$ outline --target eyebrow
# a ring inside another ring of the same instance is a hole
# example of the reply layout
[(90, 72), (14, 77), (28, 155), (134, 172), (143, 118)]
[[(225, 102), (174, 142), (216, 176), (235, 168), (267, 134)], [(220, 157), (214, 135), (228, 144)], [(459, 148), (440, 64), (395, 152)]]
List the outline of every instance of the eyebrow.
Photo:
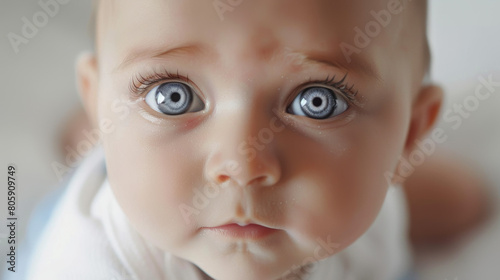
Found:
[(357, 72), (361, 72), (365, 76), (371, 77), (381, 82), (383, 81), (379, 73), (373, 65), (375, 64), (368, 58), (352, 57), (350, 63), (341, 63), (342, 60), (329, 55), (313, 54), (309, 55), (299, 52), (293, 52), (289, 54), (300, 56), (304, 58), (301, 59), (307, 64), (315, 64), (322, 65), (339, 69), (343, 70), (347, 73), (351, 71)]
[(125, 58), (115, 69), (115, 71), (120, 70), (137, 61), (147, 58), (163, 58), (175, 56), (180, 55), (194, 55), (201, 52), (206, 49), (199, 45), (187, 45), (183, 46), (168, 48), (163, 47), (158, 49), (141, 49), (135, 50), (128, 54)]
[[(341, 59), (336, 59), (330, 55), (327, 55), (315, 53), (308, 55), (302, 52), (285, 49), (286, 56), (293, 56), (294, 59), (300, 59), (304, 64), (321, 65), (341, 69), (347, 73), (351, 71), (358, 71), (369, 77), (372, 77), (379, 81), (383, 81), (380, 75), (368, 58), (352, 57), (352, 62), (344, 64), (337, 61)], [(171, 57), (179, 55), (196, 55), (208, 49), (200, 44), (194, 44), (192, 45), (188, 45), (170, 48), (148, 49), (141, 49), (133, 51), (128, 55), (124, 59), (114, 71), (117, 71), (126, 67), (134, 62), (147, 58), (162, 58)]]

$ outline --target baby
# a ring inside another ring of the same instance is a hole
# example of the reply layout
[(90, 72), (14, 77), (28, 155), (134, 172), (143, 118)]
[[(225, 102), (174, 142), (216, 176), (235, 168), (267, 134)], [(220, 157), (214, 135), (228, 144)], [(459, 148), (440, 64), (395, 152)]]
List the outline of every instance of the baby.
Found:
[(426, 34), (426, 0), (218, 0), (214, 1), (178, 0), (104, 0), (96, 3), (96, 54), (82, 56), (78, 62), (78, 77), (83, 102), (93, 124), (101, 130), (103, 146), (85, 160), (70, 183), (36, 251), (28, 279), (242, 279), (344, 279), (401, 280), (411, 270), (406, 238), (407, 229), (405, 200), (399, 185), (401, 157), (410, 154), (417, 140), (425, 136), (434, 123), (442, 101), (442, 90), (425, 82), (430, 58)]

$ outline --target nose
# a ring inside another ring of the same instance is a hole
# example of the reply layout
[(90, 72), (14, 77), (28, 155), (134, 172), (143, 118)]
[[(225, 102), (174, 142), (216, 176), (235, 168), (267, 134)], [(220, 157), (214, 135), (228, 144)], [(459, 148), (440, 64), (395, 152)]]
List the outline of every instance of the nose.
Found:
[(217, 116), (213, 116), (210, 136), (206, 138), (210, 146), (210, 152), (205, 164), (205, 173), (209, 180), (219, 185), (225, 183), (237, 185), (241, 187), (252, 186), (273, 186), (280, 180), (282, 171), (280, 161), (277, 152), (279, 131), (273, 129), (275, 120), (273, 115), (268, 116), (251, 109), (232, 110), (229, 112), (222, 112)]

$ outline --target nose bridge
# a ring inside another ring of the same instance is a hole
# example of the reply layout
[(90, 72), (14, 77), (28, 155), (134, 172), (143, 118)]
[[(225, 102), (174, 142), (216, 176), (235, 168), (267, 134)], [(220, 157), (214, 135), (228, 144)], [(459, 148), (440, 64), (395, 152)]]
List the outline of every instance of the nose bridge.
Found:
[(245, 186), (253, 184), (270, 185), (276, 183), (281, 175), (281, 169), (275, 147), (275, 133), (268, 125), (273, 118), (256, 104), (251, 98), (235, 98), (217, 110), (211, 120), (210, 155), (206, 162), (206, 172), (208, 179), (218, 184), (230, 181), (240, 186)]
[(281, 169), (276, 147), (276, 130), (272, 130), (276, 124), (272, 110), (273, 98), (269, 91), (276, 87), (273, 83), (272, 69), (266, 61), (272, 57), (274, 52), (279, 46), (272, 32), (261, 28), (251, 29), (249, 34), (233, 33), (232, 42), (226, 46), (224, 55), (218, 65), (226, 75), (217, 78), (214, 84), (215, 97), (214, 110), (209, 122), (210, 132), (210, 155), (206, 161), (206, 174), (209, 179), (219, 184), (229, 181), (240, 186), (255, 185), (273, 185), (280, 179)]

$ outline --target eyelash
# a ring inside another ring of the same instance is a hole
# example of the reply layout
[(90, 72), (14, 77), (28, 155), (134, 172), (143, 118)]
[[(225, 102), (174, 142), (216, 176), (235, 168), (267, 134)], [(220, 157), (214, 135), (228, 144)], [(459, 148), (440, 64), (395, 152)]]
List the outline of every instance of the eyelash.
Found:
[(141, 95), (148, 90), (149, 87), (160, 82), (167, 80), (179, 80), (187, 83), (191, 85), (192, 83), (188, 76), (184, 77), (185, 76), (180, 75), (178, 71), (175, 74), (170, 72), (163, 68), (162, 72), (153, 71), (153, 72), (145, 76), (141, 74), (137, 74), (133, 77), (129, 87), (131, 92), (137, 95)]
[[(131, 92), (137, 95), (141, 95), (148, 90), (149, 87), (160, 82), (168, 80), (179, 80), (191, 85), (192, 83), (188, 76), (184, 77), (185, 76), (180, 75), (178, 71), (174, 74), (163, 68), (162, 72), (153, 71), (153, 72), (145, 76), (141, 74), (137, 74), (133, 77), (129, 87)], [(324, 80), (309, 80), (307, 84), (300, 87), (304, 89), (313, 84), (318, 84), (330, 87), (335, 89), (341, 92), (349, 101), (354, 102), (356, 101), (356, 96), (359, 92), (355, 89), (354, 84), (350, 85), (345, 81), (347, 77), (348, 73), (346, 73), (340, 81), (335, 81), (336, 75), (334, 75), (330, 78), (329, 74)]]
[(348, 73), (346, 73), (343, 77), (343, 78), (338, 81), (335, 81), (336, 75), (333, 75), (330, 79), (330, 75), (324, 80), (309, 81), (306, 85), (302, 86), (303, 89), (309, 88), (311, 84), (318, 84), (334, 88), (342, 93), (348, 100), (352, 102), (356, 102), (356, 97), (358, 93), (359, 92), (355, 89), (354, 84), (349, 85), (346, 81), (346, 80)]

